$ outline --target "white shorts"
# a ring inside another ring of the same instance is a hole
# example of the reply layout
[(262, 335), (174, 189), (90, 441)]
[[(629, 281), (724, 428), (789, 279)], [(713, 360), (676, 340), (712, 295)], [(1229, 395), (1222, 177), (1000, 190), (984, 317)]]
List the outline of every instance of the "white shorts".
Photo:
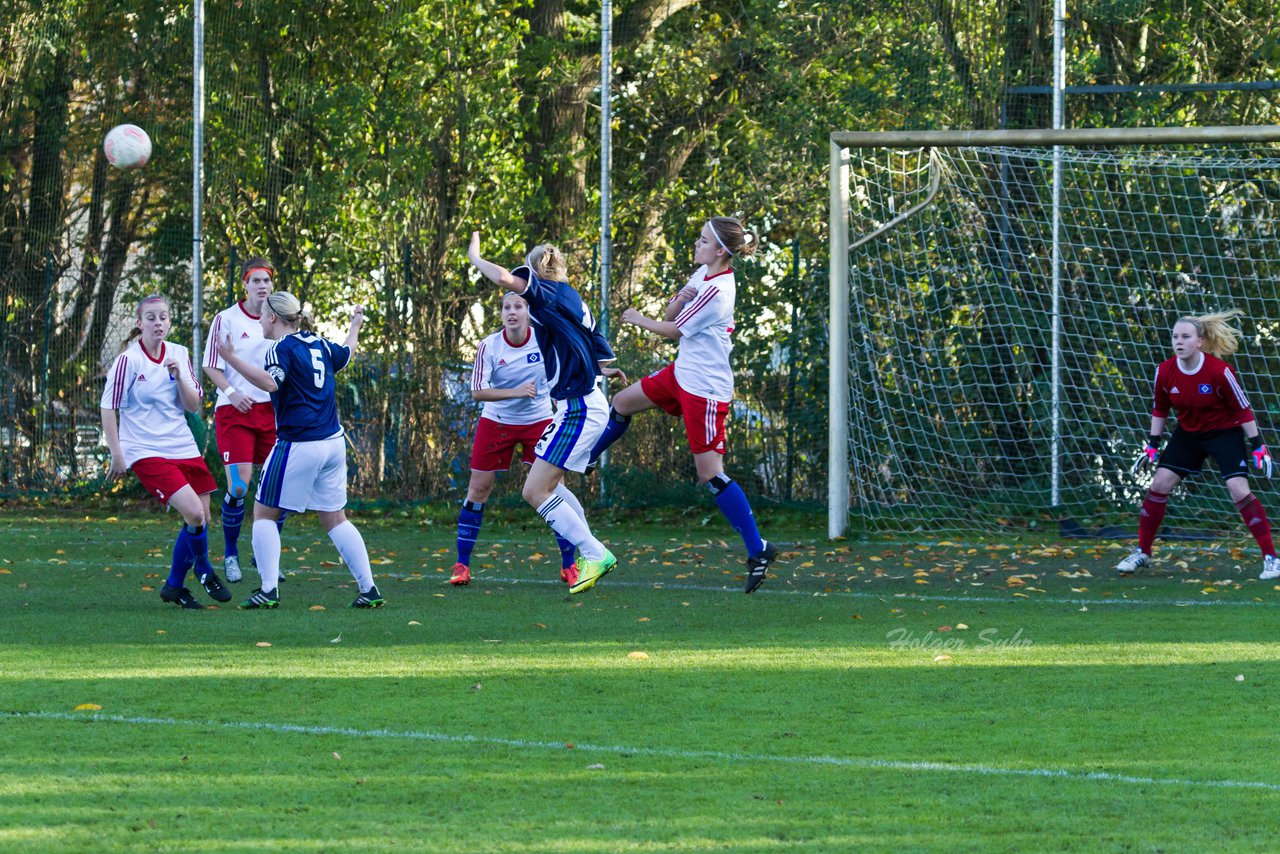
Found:
[(337, 511), (345, 508), (347, 497), (347, 472), (345, 438), (341, 435), (321, 440), (292, 442), (278, 439), (262, 469), (255, 500), (265, 506), (299, 512), (308, 510), (325, 511)]
[(535, 449), (535, 457), (545, 460), (562, 469), (578, 472), (585, 472), (591, 451), (605, 428), (608, 419), (609, 403), (599, 388), (595, 388), (586, 397), (552, 401), (556, 409), (551, 424), (546, 428)]

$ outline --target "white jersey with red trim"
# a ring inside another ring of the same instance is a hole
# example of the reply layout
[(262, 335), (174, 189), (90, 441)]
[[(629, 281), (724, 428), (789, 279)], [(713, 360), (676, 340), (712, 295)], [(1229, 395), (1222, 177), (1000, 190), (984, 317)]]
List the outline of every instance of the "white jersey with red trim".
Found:
[[(201, 456), (185, 417), (185, 413), (179, 395), (179, 383), (187, 383), (203, 397), (203, 390), (196, 378), (187, 347), (163, 341), (159, 358), (152, 358), (143, 348), (140, 341), (135, 341), (113, 361), (107, 376), (100, 407), (119, 411), (119, 437), (127, 468), (139, 460), (154, 457), (170, 460), (192, 459)], [(171, 377), (163, 364), (169, 354), (174, 355), (181, 367), (178, 378)]]
[(471, 385), (472, 390), (517, 388), (533, 380), (537, 385), (537, 396), (533, 398), (524, 397), (484, 402), (482, 417), (502, 424), (527, 425), (552, 418), (552, 411), (545, 365), (534, 331), (531, 326), (523, 343), (516, 345), (507, 340), (505, 329), (493, 333), (482, 341), (477, 351)]
[[(253, 365), (260, 367), (264, 365), (266, 352), (272, 342), (264, 338), (259, 317), (249, 314), (244, 307), (244, 301), (240, 302), (218, 313), (211, 324), (206, 342), (202, 366), (222, 370), (231, 386), (247, 396), (255, 403), (269, 402), (271, 398), (269, 393), (252, 384), (221, 358), (215, 347), (215, 342), (221, 343), (229, 333), (237, 354)], [(229, 392), (218, 389), (215, 407), (231, 404)]]
[(698, 290), (695, 298), (686, 304), (674, 321), (681, 333), (674, 367), (677, 381), (684, 390), (695, 395), (717, 401), (732, 401), (734, 389), (734, 378), (730, 365), (731, 337), (734, 327), (733, 317), (736, 289), (734, 274), (731, 268), (708, 277), (705, 264), (695, 272), (687, 284)]

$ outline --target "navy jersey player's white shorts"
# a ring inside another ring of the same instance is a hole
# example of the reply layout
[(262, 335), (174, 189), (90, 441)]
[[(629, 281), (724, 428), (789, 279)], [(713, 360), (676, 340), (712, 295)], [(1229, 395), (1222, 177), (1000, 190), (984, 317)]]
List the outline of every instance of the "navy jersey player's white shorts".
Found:
[(555, 411), (551, 424), (547, 427), (535, 449), (535, 456), (563, 469), (578, 472), (585, 472), (593, 446), (604, 430), (608, 420), (609, 404), (603, 393), (598, 388), (594, 388), (586, 397), (554, 401)]
[(278, 439), (263, 467), (255, 499), (265, 506), (299, 512), (308, 510), (323, 511), (336, 511), (344, 509), (347, 501), (347, 469), (345, 439), (342, 434), (328, 439), (293, 442)]

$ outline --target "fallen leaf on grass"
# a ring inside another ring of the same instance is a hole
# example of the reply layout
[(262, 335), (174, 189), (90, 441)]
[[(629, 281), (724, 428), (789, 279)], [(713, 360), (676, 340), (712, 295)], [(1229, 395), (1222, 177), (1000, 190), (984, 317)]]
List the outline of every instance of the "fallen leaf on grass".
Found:
[(957, 623), (954, 628), (957, 630), (965, 630), (969, 629), (969, 625), (962, 623)]
[(407, 624), (411, 626), (419, 626), (421, 625), (420, 621), (412, 620), (407, 622)]
[(587, 766), (587, 770), (605, 770), (605, 765), (597, 763)]
[(257, 642), (255, 646), (262, 648), (270, 647), (273, 645), (269, 642), (261, 641), (263, 642)]
[(334, 751), (332, 755), (335, 760), (341, 761), (342, 757), (341, 756), (338, 752)]
[(628, 653), (628, 658), (632, 660), (648, 660), (649, 656), (646, 652), (640, 651), (633, 651)]
[(943, 654), (941, 654), (934, 657), (933, 661), (936, 663), (941, 662), (948, 662), (953, 660), (951, 656)]
[(1243, 674), (1239, 674), (1234, 677), (1235, 681), (1240, 682), (1244, 682), (1245, 678)]
[(332, 644), (340, 643), (342, 639), (341, 633), (336, 637), (328, 641)]
[(309, 611), (322, 611), (327, 610), (325, 606), (321, 605), (313, 605), (308, 608)]
[(101, 705), (90, 703), (86, 703), (75, 706), (74, 711), (97, 711), (102, 709)]

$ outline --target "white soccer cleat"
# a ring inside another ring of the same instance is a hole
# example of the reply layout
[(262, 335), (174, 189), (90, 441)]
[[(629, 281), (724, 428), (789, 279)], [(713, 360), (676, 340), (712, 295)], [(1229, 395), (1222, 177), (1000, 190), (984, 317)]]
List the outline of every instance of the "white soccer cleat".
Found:
[(225, 579), (230, 583), (236, 583), (242, 581), (242, 574), (237, 556), (225, 556), (223, 562)]
[(1262, 580), (1270, 580), (1280, 578), (1280, 557), (1273, 555), (1265, 555), (1264, 560), (1263, 568), (1259, 578)]
[(1121, 575), (1130, 575), (1135, 573), (1137, 569), (1148, 566), (1150, 562), (1150, 556), (1145, 553), (1139, 548), (1135, 548), (1129, 555), (1119, 562), (1115, 570)]

